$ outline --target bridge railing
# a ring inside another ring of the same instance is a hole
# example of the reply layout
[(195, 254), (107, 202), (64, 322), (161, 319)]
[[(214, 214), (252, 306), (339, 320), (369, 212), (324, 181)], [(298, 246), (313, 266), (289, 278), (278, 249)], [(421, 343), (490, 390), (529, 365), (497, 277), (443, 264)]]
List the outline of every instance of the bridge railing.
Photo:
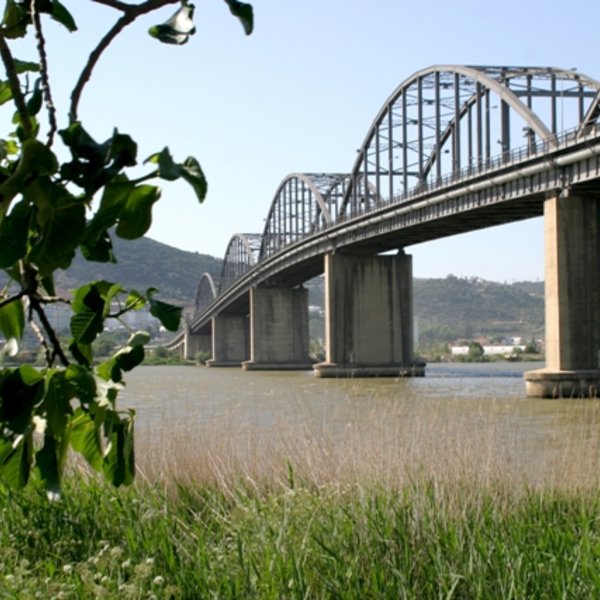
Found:
[(578, 127), (563, 131), (551, 139), (540, 140), (517, 147), (507, 152), (488, 159), (478, 164), (472, 164), (452, 173), (447, 174), (438, 179), (419, 183), (407, 192), (382, 200), (378, 206), (366, 207), (361, 211), (360, 215), (338, 215), (337, 223), (344, 222), (374, 212), (384, 206), (407, 203), (427, 193), (445, 188), (457, 183), (461, 183), (470, 178), (477, 177), (502, 169), (507, 169), (533, 157), (542, 156), (558, 149), (562, 149), (590, 138), (597, 138), (600, 134), (600, 127), (596, 125), (588, 126), (584, 132)]

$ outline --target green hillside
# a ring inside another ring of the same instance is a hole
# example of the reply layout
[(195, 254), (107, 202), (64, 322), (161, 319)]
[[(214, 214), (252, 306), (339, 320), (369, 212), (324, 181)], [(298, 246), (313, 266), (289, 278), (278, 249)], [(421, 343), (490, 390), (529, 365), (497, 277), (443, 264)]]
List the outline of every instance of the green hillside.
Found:
[[(544, 317), (544, 282), (495, 283), (477, 278), (459, 278), (451, 275), (443, 279), (414, 279), (414, 310), (418, 325), (420, 345), (426, 345), (442, 341), (449, 342), (461, 338), (519, 336), (529, 339), (543, 337)], [(210, 272), (217, 282), (220, 275), (222, 260), (205, 254), (183, 251), (147, 238), (126, 242), (114, 237), (115, 251), (119, 262), (115, 264), (93, 263), (77, 259), (68, 271), (61, 273), (57, 283), (62, 290), (67, 291), (93, 279), (106, 279), (123, 283), (128, 287), (143, 290), (151, 286), (159, 288), (161, 297), (181, 305), (192, 305), (201, 273)], [(307, 283), (311, 305), (323, 306), (323, 278), (319, 277)], [(311, 336), (322, 337), (322, 317), (315, 316), (314, 310), (311, 314)]]
[(103, 279), (122, 283), (129, 288), (144, 290), (150, 287), (157, 287), (161, 298), (179, 304), (193, 304), (198, 283), (203, 273), (208, 271), (217, 281), (220, 275), (222, 260), (205, 254), (183, 251), (148, 238), (143, 238), (131, 241), (125, 241), (113, 235), (113, 242), (118, 263), (103, 263), (89, 262), (78, 257), (67, 271), (61, 272), (57, 278), (56, 284), (61, 290), (68, 291), (74, 289), (88, 281)]
[(441, 341), (449, 342), (460, 338), (471, 339), (481, 336), (489, 337), (520, 336), (527, 339), (544, 337), (544, 282), (495, 283), (477, 278), (459, 278), (451, 275), (443, 279), (416, 279), (414, 283), (414, 310), (418, 323), (420, 344)]

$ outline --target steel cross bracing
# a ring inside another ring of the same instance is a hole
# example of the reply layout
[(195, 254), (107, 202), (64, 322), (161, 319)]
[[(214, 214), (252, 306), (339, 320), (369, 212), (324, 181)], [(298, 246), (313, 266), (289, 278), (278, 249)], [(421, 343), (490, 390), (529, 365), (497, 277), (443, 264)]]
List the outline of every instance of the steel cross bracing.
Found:
[[(307, 245), (314, 244), (316, 257), (324, 249), (352, 243), (366, 236), (387, 235), (393, 248), (453, 233), (452, 228), (432, 228), (430, 234), (400, 235), (393, 228), (384, 234), (386, 215), (398, 214), (397, 228), (417, 227), (456, 211), (470, 211), (476, 205), (496, 203), (496, 196), (521, 198), (528, 187), (532, 193), (562, 186), (556, 166), (565, 149), (599, 143), (600, 82), (573, 70), (541, 67), (506, 67), (442, 65), (420, 70), (400, 84), (387, 100), (369, 128), (350, 174), (291, 174), (282, 181), (273, 198), (262, 234), (235, 234), (228, 246), (214, 304), (220, 304), (219, 297), (243, 280), (258, 282), (261, 276), (272, 277), (277, 268), (284, 269), (292, 250), (307, 244), (304, 254), (296, 250), (296, 257), (313, 255)], [(486, 214), (490, 225), (539, 214), (539, 209), (525, 206), (503, 216), (498, 207)], [(210, 306), (207, 281), (201, 281), (196, 304), (199, 313)], [(485, 226), (485, 222), (451, 225), (464, 231)], [(260, 267), (268, 262), (281, 267)], [(325, 243), (322, 232), (330, 232)]]

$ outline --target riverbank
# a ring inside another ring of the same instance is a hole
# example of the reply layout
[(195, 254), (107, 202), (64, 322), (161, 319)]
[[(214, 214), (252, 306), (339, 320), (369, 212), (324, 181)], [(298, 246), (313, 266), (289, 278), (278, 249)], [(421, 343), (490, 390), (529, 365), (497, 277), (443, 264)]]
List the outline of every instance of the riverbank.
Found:
[(0, 587), (3, 598), (368, 598), (595, 598), (600, 585), (600, 529), (597, 518), (600, 507), (599, 487), (570, 491), (551, 489), (507, 489), (501, 481), (482, 488), (461, 480), (450, 486), (420, 478), (400, 489), (383, 486), (317, 486), (296, 479), (291, 470), (285, 483), (264, 487), (242, 478), (233, 486), (186, 483), (175, 487), (140, 481), (130, 490), (113, 490), (94, 481), (82, 482), (71, 477), (62, 501), (48, 505), (44, 495), (32, 489), (22, 494), (0, 495), (0, 535)]

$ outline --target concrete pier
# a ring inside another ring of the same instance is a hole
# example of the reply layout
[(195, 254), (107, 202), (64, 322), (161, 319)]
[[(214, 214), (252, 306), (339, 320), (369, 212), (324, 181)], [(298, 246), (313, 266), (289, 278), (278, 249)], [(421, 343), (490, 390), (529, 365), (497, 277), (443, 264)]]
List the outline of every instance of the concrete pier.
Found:
[(186, 327), (183, 351), (183, 357), (187, 360), (193, 360), (197, 352), (208, 353), (212, 353), (212, 336), (210, 333), (202, 334), (195, 334), (191, 332), (187, 326)]
[(525, 373), (526, 392), (529, 397), (594, 397), (599, 395), (600, 383), (600, 199), (593, 197), (584, 198), (564, 193), (545, 200), (544, 215), (545, 241), (545, 288), (546, 368)]
[(245, 370), (307, 370), (313, 367), (309, 357), (308, 292), (304, 287), (291, 288), (287, 287), (262, 285), (250, 290), (250, 360), (241, 364)]
[(212, 358), (207, 362), (207, 366), (214, 367), (240, 367), (241, 363), (249, 358), (249, 321), (246, 315), (228, 314), (220, 314), (212, 318)]
[(413, 351), (412, 257), (402, 252), (396, 255), (372, 256), (352, 255), (339, 253), (325, 256), (326, 349), (326, 360), (313, 366), (316, 377), (417, 376), (424, 375), (424, 365), (414, 361)]

